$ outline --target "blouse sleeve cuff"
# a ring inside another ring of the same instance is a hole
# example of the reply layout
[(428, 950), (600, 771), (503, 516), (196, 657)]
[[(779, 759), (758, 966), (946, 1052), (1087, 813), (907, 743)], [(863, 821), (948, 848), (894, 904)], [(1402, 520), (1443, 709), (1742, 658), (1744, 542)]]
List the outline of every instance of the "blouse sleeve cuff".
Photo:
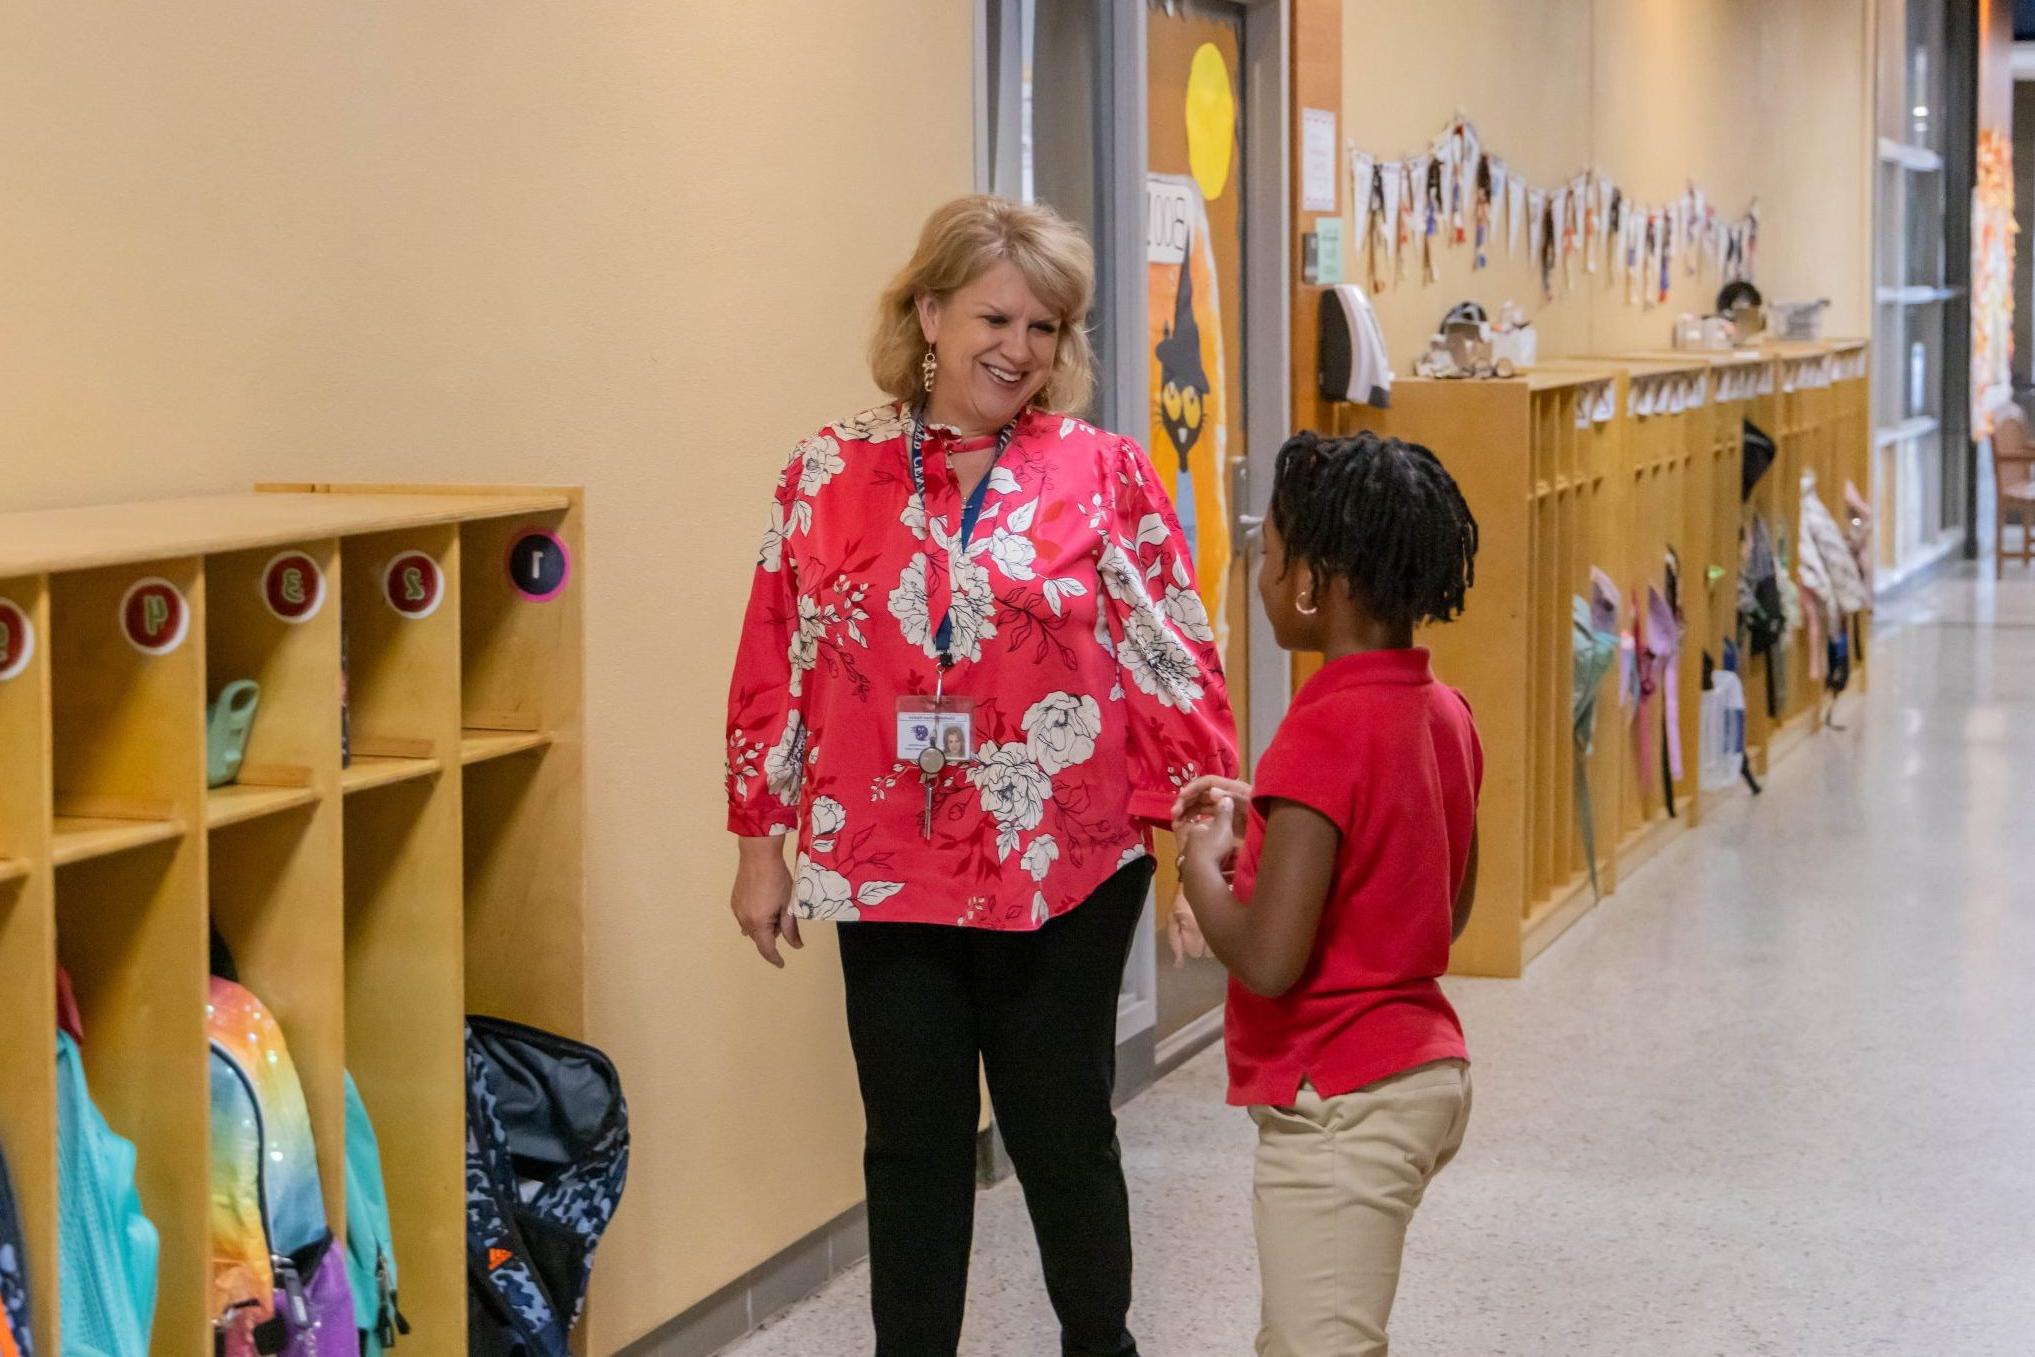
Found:
[(789, 835), (797, 829), (797, 818), (784, 814), (777, 814), (740, 807), (731, 807), (727, 818), (727, 828), (731, 834), (741, 837), (760, 837)]
[(1137, 788), (1132, 791), (1129, 807), (1132, 817), (1144, 824), (1163, 828), (1170, 827), (1172, 820), (1172, 809), (1178, 794), (1177, 789), (1169, 788), (1162, 790)]

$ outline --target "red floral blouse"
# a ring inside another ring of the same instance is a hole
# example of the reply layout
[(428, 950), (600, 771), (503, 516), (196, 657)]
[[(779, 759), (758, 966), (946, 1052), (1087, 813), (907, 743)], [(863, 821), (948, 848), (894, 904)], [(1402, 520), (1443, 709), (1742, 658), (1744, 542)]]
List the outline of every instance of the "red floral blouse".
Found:
[[(740, 836), (799, 833), (794, 912), (803, 918), (941, 923), (1027, 931), (1076, 906), (1114, 873), (1147, 852), (1145, 825), (1166, 823), (1177, 786), (1203, 773), (1236, 774), (1234, 726), (1212, 631), (1173, 509), (1137, 443), (1059, 414), (1028, 410), (990, 478), (979, 520), (966, 546), (958, 540), (964, 502), (946, 457), (994, 444), (929, 428), (924, 447), (925, 503), (911, 491), (908, 411), (890, 404), (836, 424), (800, 443), (780, 481), (761, 551), (731, 686), (728, 731), (729, 829)], [(934, 694), (941, 617), (953, 619), (947, 698), (972, 698), (976, 758), (935, 773), (931, 839), (922, 825), (928, 775), (897, 755), (897, 700)]]

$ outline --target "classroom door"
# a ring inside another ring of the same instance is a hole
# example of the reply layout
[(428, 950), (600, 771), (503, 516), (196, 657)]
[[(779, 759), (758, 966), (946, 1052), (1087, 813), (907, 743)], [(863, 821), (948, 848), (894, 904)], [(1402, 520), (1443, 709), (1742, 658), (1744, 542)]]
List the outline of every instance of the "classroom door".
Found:
[[(1246, 452), (1244, 318), (1245, 247), (1244, 16), (1241, 6), (1212, 0), (1175, 0), (1147, 5), (1147, 168), (1146, 272), (1151, 404), (1146, 446), (1170, 493), (1193, 549), (1201, 591), (1222, 649), (1242, 747), (1248, 749), (1247, 642), (1252, 595), (1247, 544), (1236, 540), (1239, 479)], [(1162, 850), (1156, 925), (1161, 934), (1156, 1036), (1160, 1045), (1221, 1006), (1225, 972), (1210, 958), (1175, 969), (1163, 941), (1174, 891), (1171, 844)]]

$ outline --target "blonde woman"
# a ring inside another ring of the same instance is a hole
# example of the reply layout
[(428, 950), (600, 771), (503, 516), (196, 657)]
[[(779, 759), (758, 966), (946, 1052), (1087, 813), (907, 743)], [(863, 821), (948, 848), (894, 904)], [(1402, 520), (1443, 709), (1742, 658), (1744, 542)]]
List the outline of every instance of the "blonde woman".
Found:
[[(865, 1164), (877, 1357), (948, 1357), (960, 1341), (972, 1232), (979, 1064), (1031, 1214), (1066, 1354), (1130, 1354), (1131, 1239), (1111, 1099), (1119, 982), (1153, 872), (1148, 831), (1168, 822), (1175, 791), (1203, 774), (1235, 774), (1234, 729), (1212, 634), (1174, 511), (1140, 446), (1074, 417), (1092, 390), (1092, 353), (1082, 327), (1094, 290), (1092, 251), (1077, 230), (1047, 208), (972, 196), (935, 210), (909, 263), (883, 296), (870, 363), (890, 402), (831, 425), (798, 444), (776, 490), (730, 691), (729, 827), (741, 842), (733, 915), (762, 958), (779, 967), (805, 920), (839, 923), (849, 1031), (867, 1117)], [(795, 835), (796, 866), (787, 866), (782, 840)]]

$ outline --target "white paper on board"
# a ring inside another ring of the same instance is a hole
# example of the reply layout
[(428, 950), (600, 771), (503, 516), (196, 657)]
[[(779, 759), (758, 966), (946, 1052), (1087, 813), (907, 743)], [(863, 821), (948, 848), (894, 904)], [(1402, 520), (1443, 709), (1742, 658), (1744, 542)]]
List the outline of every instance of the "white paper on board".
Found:
[(1509, 182), (1509, 223), (1508, 254), (1516, 258), (1520, 253), (1526, 237), (1528, 222), (1529, 188), (1525, 180), (1515, 177)]
[(1337, 116), (1334, 111), (1308, 108), (1303, 110), (1303, 157), (1302, 172), (1303, 210), (1311, 212), (1335, 212), (1337, 199)]

